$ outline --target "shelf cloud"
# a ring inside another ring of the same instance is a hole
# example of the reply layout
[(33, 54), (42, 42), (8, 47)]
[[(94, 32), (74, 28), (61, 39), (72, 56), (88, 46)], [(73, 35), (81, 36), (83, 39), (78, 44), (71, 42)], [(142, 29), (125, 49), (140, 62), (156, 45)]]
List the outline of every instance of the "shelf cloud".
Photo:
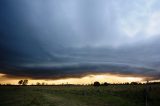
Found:
[(110, 73), (138, 75), (151, 77), (155, 79), (159, 79), (160, 75), (159, 67), (160, 63), (160, 45), (159, 47), (160, 33), (159, 27), (160, 21), (160, 2), (157, 0), (152, 0), (148, 1), (144, 0), (136, 0), (132, 1), (128, 0), (85, 0), (46, 0), (48, 1), (40, 0), (1, 0), (0, 3), (0, 72), (8, 75), (9, 76), (40, 78), (53, 78), (53, 79), (69, 77), (81, 77), (87, 74), (94, 73)]

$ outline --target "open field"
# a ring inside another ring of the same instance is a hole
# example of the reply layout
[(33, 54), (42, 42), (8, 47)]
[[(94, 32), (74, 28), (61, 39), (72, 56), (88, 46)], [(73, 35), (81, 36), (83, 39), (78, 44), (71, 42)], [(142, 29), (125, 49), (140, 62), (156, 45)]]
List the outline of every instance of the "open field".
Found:
[[(90, 86), (0, 86), (0, 106), (146, 106), (146, 85), (111, 85), (107, 86), (102, 86), (98, 87)], [(147, 106), (160, 106), (160, 85), (149, 85), (148, 88), (147, 93), (148, 91), (147, 98)]]

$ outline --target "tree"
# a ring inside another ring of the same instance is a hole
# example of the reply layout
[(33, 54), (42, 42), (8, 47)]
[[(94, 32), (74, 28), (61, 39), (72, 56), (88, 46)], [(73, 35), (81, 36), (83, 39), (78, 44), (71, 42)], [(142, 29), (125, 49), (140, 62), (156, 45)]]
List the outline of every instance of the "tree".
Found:
[(27, 85), (28, 84), (28, 80), (24, 79), (26, 80), (21, 80), (17, 83), (20, 85)]
[(138, 85), (138, 83), (136, 82), (132, 82), (129, 84), (134, 85)]
[(20, 85), (24, 84), (23, 83), (23, 80), (21, 80), (17, 83)]
[(28, 84), (28, 80), (23, 80), (23, 84), (21, 85), (27, 85)]
[(41, 85), (45, 85), (45, 83), (43, 81)]
[(104, 86), (108, 86), (110, 84), (106, 82), (103, 83)]
[(100, 86), (100, 84), (97, 80), (96, 83), (95, 81), (93, 85), (96, 86)]
[(129, 85), (129, 82), (127, 82), (123, 84), (128, 85)]
[(41, 85), (38, 81), (36, 84), (37, 85)]

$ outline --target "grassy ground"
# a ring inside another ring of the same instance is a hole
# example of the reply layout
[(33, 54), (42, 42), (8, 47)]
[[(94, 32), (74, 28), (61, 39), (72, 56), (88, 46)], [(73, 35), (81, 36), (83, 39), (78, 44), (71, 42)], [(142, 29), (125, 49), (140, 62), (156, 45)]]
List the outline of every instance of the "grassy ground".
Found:
[[(145, 106), (146, 100), (146, 89), (145, 85), (111, 85), (107, 86), (102, 86), (98, 87), (90, 86), (0, 86), (0, 106)], [(147, 100), (148, 106), (160, 106), (160, 85), (151, 85), (148, 90), (149, 92), (147, 95)]]

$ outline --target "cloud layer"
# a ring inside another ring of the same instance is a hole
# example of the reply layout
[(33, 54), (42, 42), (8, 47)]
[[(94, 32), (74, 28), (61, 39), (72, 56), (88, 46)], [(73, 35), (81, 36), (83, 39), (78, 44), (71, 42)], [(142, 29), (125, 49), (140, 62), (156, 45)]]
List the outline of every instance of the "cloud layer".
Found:
[(160, 20), (160, 7), (159, 9), (160, 2), (157, 0), (152, 0), (148, 1), (144, 0), (136, 0), (132, 1), (128, 0), (121, 0), (117, 1), (113, 0), (64, 0), (35, 0), (31, 1), (25, 0), (1, 0), (0, 5), (0, 73), (16, 76), (27, 76), (35, 78), (57, 78), (69, 76), (82, 76), (88, 73), (99, 73), (110, 72), (108, 73), (137, 74), (159, 78), (159, 73), (160, 54), (159, 39), (160, 32), (159, 28)]

